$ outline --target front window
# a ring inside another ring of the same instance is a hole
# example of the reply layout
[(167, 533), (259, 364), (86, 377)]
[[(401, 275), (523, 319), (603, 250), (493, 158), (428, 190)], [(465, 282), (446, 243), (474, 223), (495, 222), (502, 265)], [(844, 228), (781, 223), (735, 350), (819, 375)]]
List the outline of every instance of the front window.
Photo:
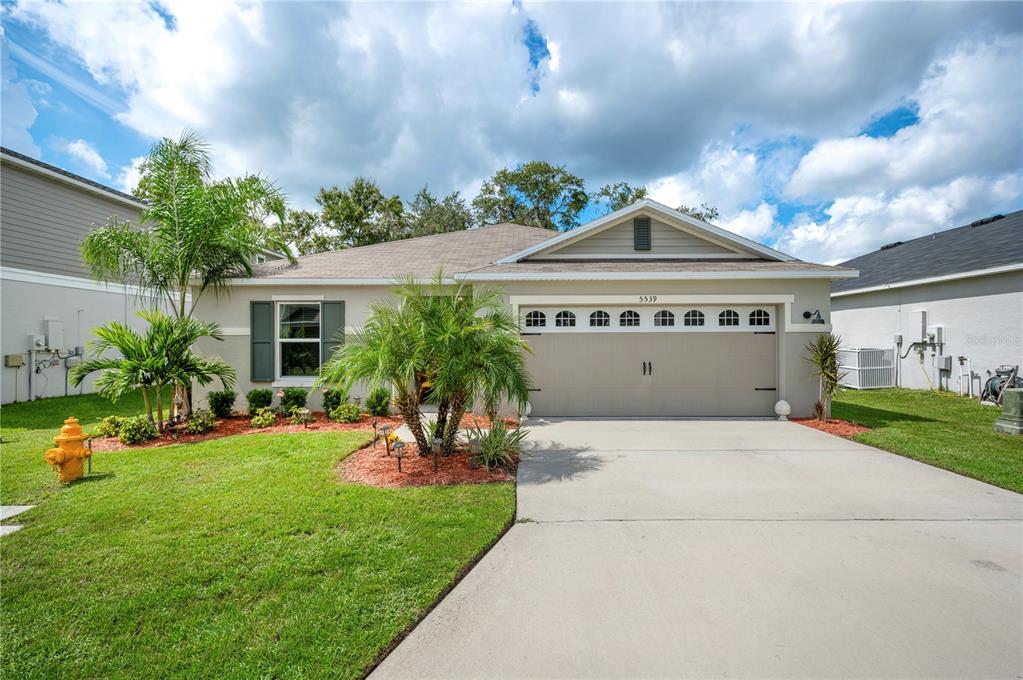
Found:
[(546, 318), (543, 312), (537, 311), (529, 311), (525, 317), (525, 325), (530, 328), (537, 327), (544, 327), (546, 324)]
[(576, 324), (576, 317), (574, 313), (570, 311), (561, 311), (556, 314), (556, 327), (574, 327)]
[(620, 326), (625, 327), (638, 327), (640, 324), (640, 316), (635, 310), (626, 310), (620, 314)]
[(320, 303), (281, 303), (278, 309), (279, 327), (278, 331), (280, 360), (280, 373), (282, 377), (296, 377), (315, 376), (320, 364)]

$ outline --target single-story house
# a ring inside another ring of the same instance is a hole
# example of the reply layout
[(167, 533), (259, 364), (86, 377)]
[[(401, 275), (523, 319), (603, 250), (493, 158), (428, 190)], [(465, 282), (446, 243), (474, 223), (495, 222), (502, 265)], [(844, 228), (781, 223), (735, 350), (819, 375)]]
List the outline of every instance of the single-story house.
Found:
[(973, 223), (904, 242), (896, 242), (840, 265), (860, 271), (859, 278), (837, 280), (832, 283), (832, 326), (848, 348), (885, 348), (897, 355), (895, 376), (900, 387), (948, 389), (977, 396), (983, 384), (1000, 365), (1023, 365), (1023, 210), (977, 220)]
[[(448, 281), (498, 288), (518, 315), (532, 351), (527, 360), (535, 387), (529, 408), (532, 416), (771, 416), (778, 399), (790, 401), (794, 415), (809, 415), (818, 394), (810, 366), (802, 359), (807, 341), (829, 330), (831, 281), (856, 276), (852, 269), (805, 262), (645, 198), (630, 206), (563, 233), (514, 224), (503, 224), (300, 257), (296, 265), (280, 261), (259, 266), (254, 277), (236, 280), (229, 297), (200, 299), (195, 314), (223, 325), (225, 342), (206, 341), (201, 349), (221, 356), (239, 369), (240, 392), (256, 387), (312, 386), (316, 369), (336, 345), (337, 334), (359, 328), (367, 318), (370, 302), (391, 297), (396, 278), (410, 275), (427, 281), (441, 267)], [(313, 391), (311, 404), (319, 405), (319, 392)]]

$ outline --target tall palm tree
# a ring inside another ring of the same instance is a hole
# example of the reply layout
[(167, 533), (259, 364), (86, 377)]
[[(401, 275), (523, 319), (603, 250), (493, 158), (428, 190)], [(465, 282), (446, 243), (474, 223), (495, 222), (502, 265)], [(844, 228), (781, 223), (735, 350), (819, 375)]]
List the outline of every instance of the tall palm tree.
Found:
[(803, 359), (812, 365), (812, 375), (818, 379), (819, 385), (819, 399), (815, 406), (815, 412), (818, 420), (825, 420), (830, 419), (833, 399), (842, 391), (841, 381), (847, 373), (840, 371), (839, 353), (842, 345), (842, 340), (840, 336), (828, 333), (820, 335), (805, 346), (807, 353)]
[[(102, 372), (96, 383), (98, 393), (114, 401), (136, 389), (141, 390), (149, 419), (162, 430), (164, 425), (162, 395), (167, 384), (179, 388), (194, 381), (206, 386), (219, 377), (225, 389), (232, 386), (236, 378), (235, 370), (224, 361), (195, 354), (191, 348), (203, 336), (222, 341), (223, 336), (218, 325), (191, 318), (176, 318), (158, 310), (144, 310), (137, 315), (149, 324), (143, 334), (119, 321), (94, 329), (97, 339), (90, 344), (91, 356), (71, 370), (70, 380), (76, 387), (90, 374), (96, 371)], [(108, 350), (115, 350), (120, 356), (103, 356)]]
[[(136, 225), (113, 217), (106, 225), (92, 230), (81, 245), (82, 257), (96, 280), (137, 285), (149, 298), (165, 306), (176, 318), (188, 318), (206, 291), (217, 295), (226, 291), (232, 278), (250, 276), (256, 255), (266, 248), (293, 256), (277, 230), (269, 228), (269, 221), (285, 222), (285, 201), (281, 192), (269, 181), (253, 174), (237, 179), (213, 180), (212, 159), (207, 143), (195, 131), (185, 131), (177, 141), (166, 138), (155, 144), (143, 162), (137, 194), (146, 204)], [(187, 407), (187, 384), (180, 395)], [(191, 304), (187, 298), (191, 287)]]

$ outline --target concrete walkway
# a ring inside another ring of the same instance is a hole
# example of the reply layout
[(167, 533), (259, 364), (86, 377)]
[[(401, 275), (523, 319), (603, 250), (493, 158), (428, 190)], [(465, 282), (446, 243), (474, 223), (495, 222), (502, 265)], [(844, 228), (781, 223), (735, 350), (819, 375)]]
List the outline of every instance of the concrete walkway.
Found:
[(607, 421), (569, 420), (530, 423), (536, 456), (525, 459), (519, 470), (518, 510), (521, 520), (377, 669), (374, 678), (891, 677), (965, 678), (1018, 677), (1023, 665), (1023, 496), (794, 424), (765, 421)]
[[(35, 507), (34, 505), (9, 505), (5, 506), (0, 506), (0, 521), (5, 521)], [(0, 525), (0, 536), (11, 534), (21, 529), (22, 525), (13, 525)]]

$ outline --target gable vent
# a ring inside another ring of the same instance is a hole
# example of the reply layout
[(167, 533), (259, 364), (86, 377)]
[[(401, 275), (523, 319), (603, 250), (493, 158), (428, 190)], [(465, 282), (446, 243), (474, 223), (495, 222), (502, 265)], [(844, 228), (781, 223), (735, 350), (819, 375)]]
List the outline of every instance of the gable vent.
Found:
[(903, 241), (898, 241), (881, 246), (880, 251), (889, 250), (895, 248), (903, 244)]
[(650, 218), (634, 218), (634, 250), (639, 251), (647, 251), (651, 250), (651, 222)]

